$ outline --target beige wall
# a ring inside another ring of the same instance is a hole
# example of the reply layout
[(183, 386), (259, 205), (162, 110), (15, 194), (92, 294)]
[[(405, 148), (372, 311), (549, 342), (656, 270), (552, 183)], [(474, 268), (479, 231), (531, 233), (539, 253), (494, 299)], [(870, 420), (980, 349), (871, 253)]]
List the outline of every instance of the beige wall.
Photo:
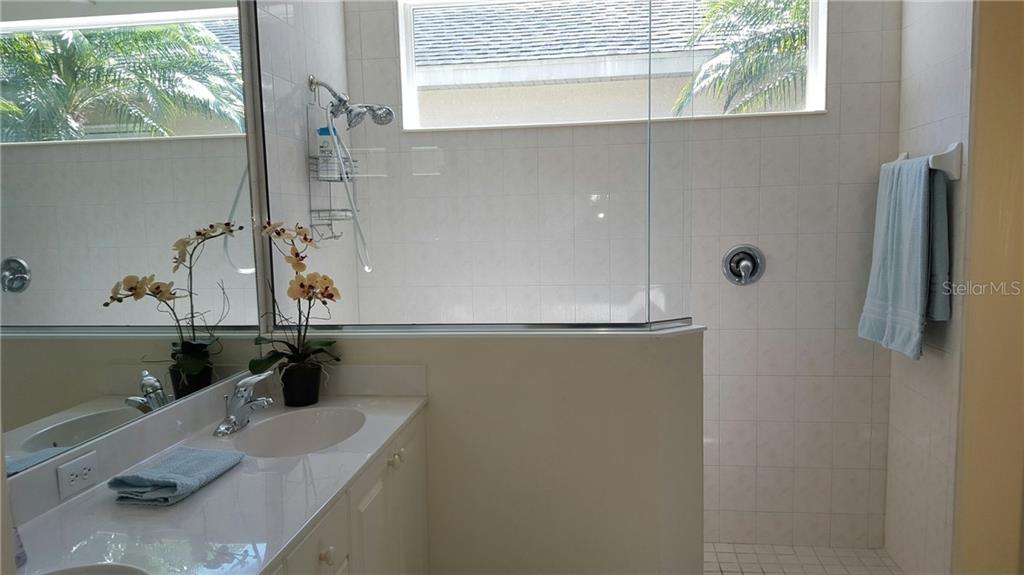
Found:
[[(961, 401), (953, 561), (955, 573), (999, 574), (1021, 573), (1022, 493), (1024, 486), (1024, 387), (1024, 365), (1020, 360), (1024, 346), (1024, 297), (992, 294), (968, 297), (965, 306), (963, 356), (963, 388)], [(1024, 90), (1024, 4), (1017, 2), (980, 2), (977, 9), (972, 120), (972, 189), (967, 257), (967, 277), (974, 282), (1024, 281), (1023, 266), (1006, 264), (1024, 260)]]
[(587, 339), (565, 337), (433, 338), (342, 341), (346, 362), (358, 364), (426, 364), (430, 402), (427, 423), (431, 569), (433, 573), (608, 573), (699, 572), (701, 552), (701, 431), (700, 334), (663, 337), (607, 337)]

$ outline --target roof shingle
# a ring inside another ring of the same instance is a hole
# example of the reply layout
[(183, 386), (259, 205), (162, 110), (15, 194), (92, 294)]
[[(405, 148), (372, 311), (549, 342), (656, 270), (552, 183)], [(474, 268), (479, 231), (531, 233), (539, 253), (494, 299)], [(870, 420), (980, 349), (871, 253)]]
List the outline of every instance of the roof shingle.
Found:
[(703, 2), (691, 0), (530, 0), (526, 1), (414, 7), (412, 11), (416, 66), (486, 63), (595, 56), (633, 55), (651, 52), (657, 53), (716, 48), (721, 42), (716, 37), (691, 47), (686, 44), (703, 17)]

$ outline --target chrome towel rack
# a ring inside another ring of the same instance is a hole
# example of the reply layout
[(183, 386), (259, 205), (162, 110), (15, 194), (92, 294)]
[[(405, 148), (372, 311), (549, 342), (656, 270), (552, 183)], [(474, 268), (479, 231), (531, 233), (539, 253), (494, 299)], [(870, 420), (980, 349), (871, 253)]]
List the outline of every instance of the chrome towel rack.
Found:
[[(961, 178), (962, 156), (962, 143), (958, 142), (949, 146), (944, 152), (929, 156), (929, 168), (944, 172), (951, 181), (959, 180)], [(903, 152), (898, 156), (897, 160), (904, 160), (909, 159), (909, 153)]]

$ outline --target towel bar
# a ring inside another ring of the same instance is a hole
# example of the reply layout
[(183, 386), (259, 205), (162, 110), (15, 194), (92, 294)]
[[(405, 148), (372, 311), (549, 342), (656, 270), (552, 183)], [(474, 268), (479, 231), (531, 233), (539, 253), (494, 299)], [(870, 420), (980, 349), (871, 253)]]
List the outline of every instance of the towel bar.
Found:
[[(938, 170), (945, 172), (949, 180), (954, 181), (961, 179), (962, 151), (962, 144), (958, 142), (949, 146), (944, 152), (929, 156), (929, 166), (931, 169)], [(904, 160), (909, 158), (909, 153), (903, 152), (898, 156), (897, 160)]]

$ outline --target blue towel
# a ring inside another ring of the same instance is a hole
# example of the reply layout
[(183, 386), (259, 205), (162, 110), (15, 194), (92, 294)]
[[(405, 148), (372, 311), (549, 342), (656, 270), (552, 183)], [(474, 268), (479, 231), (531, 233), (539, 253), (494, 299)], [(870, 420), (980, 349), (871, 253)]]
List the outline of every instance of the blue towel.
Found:
[(49, 447), (20, 456), (5, 456), (5, 465), (7, 477), (13, 475), (58, 455), (69, 449), (69, 447)]
[(179, 447), (161, 461), (147, 468), (128, 474), (114, 477), (108, 482), (108, 486), (117, 492), (116, 502), (137, 505), (164, 506), (172, 505), (187, 497), (239, 463), (245, 457), (242, 453), (235, 451), (210, 450), (187, 447)]
[(944, 174), (930, 174), (927, 157), (885, 163), (881, 169), (876, 209), (872, 262), (865, 302), (858, 329), (859, 336), (915, 359), (920, 358), (923, 330), (926, 319), (949, 320), (949, 296), (946, 284), (949, 274), (948, 218), (946, 202), (946, 182)]

